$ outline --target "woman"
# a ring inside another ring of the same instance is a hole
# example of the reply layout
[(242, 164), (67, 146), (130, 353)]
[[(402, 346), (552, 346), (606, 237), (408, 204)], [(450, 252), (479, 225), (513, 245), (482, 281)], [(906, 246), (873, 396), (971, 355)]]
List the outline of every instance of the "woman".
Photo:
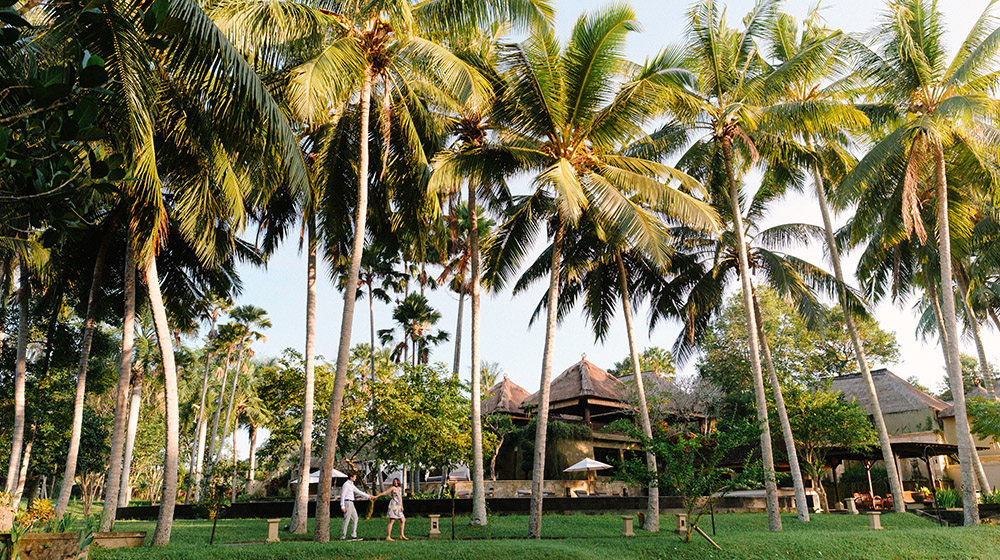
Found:
[(395, 541), (391, 536), (393, 526), (396, 520), (400, 520), (400, 540), (409, 540), (405, 535), (405, 516), (403, 512), (403, 507), (401, 483), (400, 478), (394, 478), (391, 487), (375, 497), (380, 497), (384, 495), (391, 494), (390, 502), (388, 506), (386, 517), (389, 521), (387, 529), (387, 541)]

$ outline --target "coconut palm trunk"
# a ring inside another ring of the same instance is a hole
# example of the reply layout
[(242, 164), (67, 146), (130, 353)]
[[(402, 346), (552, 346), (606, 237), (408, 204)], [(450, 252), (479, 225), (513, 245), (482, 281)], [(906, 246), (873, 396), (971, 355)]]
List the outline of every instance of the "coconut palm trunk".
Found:
[[(641, 427), (646, 438), (652, 440), (652, 431), (645, 391), (640, 358), (635, 338), (635, 329), (632, 316), (627, 273), (620, 251), (615, 256), (618, 266), (621, 298), (626, 327), (632, 365), (632, 371), (637, 387)], [(648, 488), (647, 511), (644, 529), (651, 532), (659, 532), (659, 505), (658, 476), (654, 476), (652, 485)], [(647, 451), (646, 456), (647, 469), (654, 474), (658, 473), (656, 457), (654, 453)]]
[(84, 325), (74, 402), (71, 432), (62, 481), (55, 509), (55, 515), (61, 517), (66, 513), (74, 484), (82, 429), (86, 382), (97, 312), (97, 301), (102, 281), (107, 252), (112, 233), (108, 232), (104, 236), (96, 257), (92, 275), (92, 282), (88, 296), (87, 314)]
[(131, 238), (127, 243), (124, 271), (125, 297), (123, 319), (121, 353), (115, 403), (115, 411), (108, 474), (105, 484), (105, 497), (102, 508), (101, 531), (110, 531), (116, 519), (117, 509), (122, 486), (121, 482), (123, 467), (123, 452), (128, 414), (128, 401), (131, 376), (135, 321), (135, 306), (136, 302), (135, 283), (134, 248)]
[[(481, 388), (480, 329), (480, 265), (477, 197), (476, 186), (470, 183), (468, 198), (469, 242), (471, 255), (471, 276), (470, 283), (472, 315), (471, 337), (471, 413), (473, 454), (472, 475), (472, 513), (470, 521), (472, 525), (483, 526), (487, 525), (482, 438)], [(461, 282), (459, 328), (461, 328), (461, 304), (464, 294), (464, 282)], [(458, 345), (460, 338), (460, 330), (456, 335), (456, 364), (459, 357), (460, 349)]]
[(134, 375), (128, 411), (128, 422), (126, 432), (119, 496), (119, 507), (127, 507), (131, 497), (131, 488), (130, 479), (135, 440), (141, 406), (141, 399), (144, 373), (144, 368), (136, 368)]
[[(238, 385), (238, 381), (241, 371), (244, 367), (243, 360), (245, 353), (246, 336), (241, 340), (237, 354), (237, 360), (226, 412), (225, 425), (222, 435), (223, 439), (229, 435), (231, 426), (236, 432), (237, 427), (233, 425), (233, 409), (235, 404)], [(219, 447), (214, 458), (215, 463), (219, 461), (224, 446), (220, 442)], [(234, 446), (233, 452), (235, 457), (236, 450)]]
[(161, 359), (164, 378), (165, 422), (165, 440), (163, 474), (163, 489), (157, 522), (152, 542), (153, 546), (164, 546), (169, 543), (178, 487), (179, 416), (177, 376), (170, 330), (159, 284), (155, 255), (146, 267), (145, 276)]
[(26, 477), (29, 465), (33, 446), (34, 436), (32, 435), (25, 443), (22, 455), (21, 463), (17, 479), (17, 483), (13, 493), (11, 502), (16, 505), (20, 502), (26, 482)]
[(354, 234), (347, 281), (344, 296), (344, 303), (334, 386), (327, 426), (317, 500), (314, 540), (318, 542), (329, 542), (331, 487), (337, 440), (349, 359), (354, 309), (356, 301), (357, 287), (365, 239), (368, 191), (369, 141), (369, 123), (373, 74), (370, 64), (365, 69), (360, 98), (360, 133), (358, 169), (358, 202), (356, 212)]
[(259, 426), (255, 424), (251, 424), (249, 430), (249, 471), (247, 484), (245, 492), (249, 494), (253, 489), (251, 483), (255, 481), (256, 461), (256, 457), (257, 439), (259, 430)]
[(733, 168), (732, 140), (727, 136), (721, 139), (729, 190), (729, 196), (738, 258), (742, 295), (747, 324), (748, 347), (751, 364), (758, 421), (761, 429), (760, 436), (764, 474), (765, 492), (770, 531), (781, 531), (782, 527), (777, 496), (777, 490), (770, 430), (757, 333), (755, 314), (752, 298), (752, 287), (750, 281), (750, 272), (746, 244), (743, 239), (744, 230), (738, 189)]
[(456, 322), (455, 341), (453, 361), (453, 375), (456, 379), (459, 377), (461, 358), (461, 353), (462, 333), (464, 314), (465, 291), (464, 280), (464, 275), (460, 275), (459, 279), (458, 310)]
[(539, 393), (539, 401), (536, 419), (536, 429), (530, 503), (529, 538), (541, 538), (541, 530), (548, 416), (549, 412), (549, 398), (553, 356), (558, 312), (558, 301), (562, 246), (565, 227), (561, 218), (557, 216), (552, 250), (550, 280), (548, 295), (546, 323), (546, 333)]
[(227, 385), (228, 377), (228, 373), (230, 366), (232, 349), (228, 348), (226, 354), (223, 367), (223, 375), (219, 387), (219, 396), (214, 416), (211, 437), (209, 440), (209, 450), (208, 454), (209, 466), (209, 476), (211, 479), (211, 474), (212, 466), (216, 458), (216, 443), (218, 440), (218, 430), (225, 397), (225, 389)]
[(968, 323), (974, 339), (977, 351), (980, 375), (987, 391), (991, 398), (996, 398), (994, 379), (989, 367), (978, 320), (970, 299), (970, 286), (963, 270), (959, 267), (955, 272), (955, 279), (960, 291), (963, 304), (968, 319)]
[(778, 414), (792, 478), (798, 520), (806, 522), (811, 520), (794, 438), (784, 401), (782, 389), (775, 369), (769, 344), (766, 335), (758, 299), (754, 290), (753, 297), (756, 325), (767, 371)]
[(893, 499), (894, 512), (905, 513), (905, 504), (902, 485), (891, 446), (891, 442), (865, 352), (853, 315), (849, 312), (847, 288), (833, 226), (830, 210), (825, 191), (824, 179), (818, 165), (814, 164), (812, 168), (815, 189), (823, 220), (827, 246), (836, 279), (839, 285), (838, 293), (846, 327), (848, 331), (859, 369), (865, 382), (868, 398), (868, 408), (874, 421)]
[[(936, 287), (928, 273), (926, 280), (928, 287), (928, 295), (932, 302), (932, 308), (934, 309), (941, 340), (941, 347), (946, 363), (950, 360), (947, 353), (948, 345), (948, 339), (945, 333), (945, 327), (943, 311), (941, 301)], [(972, 457), (973, 469), (980, 486), (982, 493), (992, 493), (992, 488), (986, 475), (977, 450), (973, 441), (972, 450)], [(956, 432), (957, 437), (962, 437)]]
[(201, 392), (200, 403), (197, 417), (195, 439), (195, 447), (192, 453), (191, 474), (188, 479), (188, 495), (193, 497), (195, 502), (200, 501), (200, 497), (203, 461), (206, 442), (207, 420), (205, 407), (207, 402), (207, 396), (209, 381), (211, 374), (211, 361), (215, 353), (210, 350), (205, 359), (205, 370), (203, 376), (203, 384)]
[(961, 371), (952, 274), (952, 263), (948, 209), (948, 190), (943, 149), (939, 142), (935, 142), (933, 149), (934, 153), (938, 204), (938, 240), (940, 260), (940, 275), (943, 294), (942, 301), (947, 353), (947, 365), (955, 412), (963, 498), (964, 524), (968, 526), (979, 524), (979, 513), (975, 489), (975, 475), (972, 463), (975, 449), (970, 430), (966, 407), (964, 388)]
[(16, 486), (24, 441), (26, 368), (27, 360), (27, 338), (30, 290), (30, 283), (27, 265), (22, 257), (20, 261), (20, 288), (18, 292), (19, 314), (18, 333), (16, 353), (14, 393), (14, 416), (11, 451), (6, 483), (5, 492), (9, 494), (13, 493)]
[(307, 230), (308, 237), (306, 319), (305, 364), (305, 380), (301, 440), (299, 458), (299, 484), (296, 491), (295, 511), (288, 530), (295, 534), (303, 534), (307, 533), (309, 490), (309, 480), (311, 468), (314, 396), (316, 301), (317, 257), (316, 225), (314, 216), (310, 213), (308, 217)]

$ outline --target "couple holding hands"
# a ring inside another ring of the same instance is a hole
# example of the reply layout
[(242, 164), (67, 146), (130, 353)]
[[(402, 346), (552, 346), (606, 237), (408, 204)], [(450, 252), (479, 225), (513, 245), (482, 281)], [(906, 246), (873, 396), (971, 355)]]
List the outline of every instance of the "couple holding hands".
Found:
[(358, 515), (354, 505), (354, 500), (370, 500), (391, 494), (390, 502), (388, 506), (386, 517), (389, 521), (386, 540), (393, 541), (391, 534), (393, 526), (396, 520), (400, 520), (400, 540), (409, 540), (405, 535), (405, 519), (403, 508), (401, 483), (399, 478), (394, 478), (391, 486), (383, 492), (373, 496), (366, 493), (356, 487), (354, 483), (356, 479), (356, 473), (351, 473), (341, 489), (341, 508), (344, 515), (341, 540), (347, 540), (348, 525), (353, 522), (351, 540), (358, 541), (363, 539), (357, 538), (357, 531)]

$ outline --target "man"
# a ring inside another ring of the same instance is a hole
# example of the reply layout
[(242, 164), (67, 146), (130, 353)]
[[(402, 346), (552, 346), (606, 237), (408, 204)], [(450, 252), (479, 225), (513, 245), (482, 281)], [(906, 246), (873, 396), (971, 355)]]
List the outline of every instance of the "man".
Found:
[(347, 481), (343, 484), (341, 494), (341, 507), (344, 517), (341, 540), (347, 540), (347, 531), (349, 523), (353, 521), (352, 540), (357, 541), (363, 540), (357, 537), (357, 533), (358, 515), (354, 505), (354, 500), (370, 500), (371, 496), (357, 488), (354, 483), (357, 475), (356, 472), (352, 472), (349, 476)]

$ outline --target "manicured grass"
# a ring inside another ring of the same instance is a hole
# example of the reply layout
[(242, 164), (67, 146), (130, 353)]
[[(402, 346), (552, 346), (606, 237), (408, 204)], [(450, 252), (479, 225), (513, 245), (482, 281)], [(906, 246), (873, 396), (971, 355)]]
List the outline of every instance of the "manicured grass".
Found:
[[(301, 537), (282, 532), (283, 543), (267, 545), (222, 545), (218, 544), (262, 540), (266, 535), (266, 521), (249, 519), (220, 520), (216, 535), (216, 546), (208, 547), (211, 521), (175, 521), (171, 545), (164, 548), (93, 552), (93, 560), (157, 559), (302, 560), (326, 558), (431, 560), (436, 559), (561, 559), (602, 560), (674, 558), (683, 559), (729, 559), (752, 560), (833, 558), (837, 560), (966, 559), (996, 558), (1000, 552), (1000, 527), (944, 528), (910, 514), (890, 514), (882, 516), (883, 531), (869, 531), (867, 516), (815, 515), (809, 524), (799, 522), (794, 515), (783, 515), (784, 532), (768, 533), (766, 514), (722, 514), (716, 516), (717, 541), (724, 551), (717, 551), (701, 537), (686, 544), (671, 532), (674, 516), (662, 515), (663, 533), (653, 534), (637, 529), (637, 538), (620, 538), (621, 520), (619, 515), (547, 515), (543, 522), (543, 541), (523, 540), (528, 525), (526, 516), (492, 516), (488, 528), (469, 528), (467, 518), (456, 518), (456, 539), (480, 539), (451, 541), (451, 519), (441, 518), (442, 541), (425, 541), (430, 520), (418, 517), (407, 521), (407, 535), (415, 540), (408, 542), (384, 542), (386, 520), (376, 518), (361, 522), (359, 533), (366, 542), (339, 542), (340, 519), (331, 520), (334, 540), (327, 544), (288, 541)], [(116, 531), (144, 530), (152, 534), (154, 522), (125, 522), (116, 523)], [(711, 535), (711, 521), (706, 517), (701, 526)]]

